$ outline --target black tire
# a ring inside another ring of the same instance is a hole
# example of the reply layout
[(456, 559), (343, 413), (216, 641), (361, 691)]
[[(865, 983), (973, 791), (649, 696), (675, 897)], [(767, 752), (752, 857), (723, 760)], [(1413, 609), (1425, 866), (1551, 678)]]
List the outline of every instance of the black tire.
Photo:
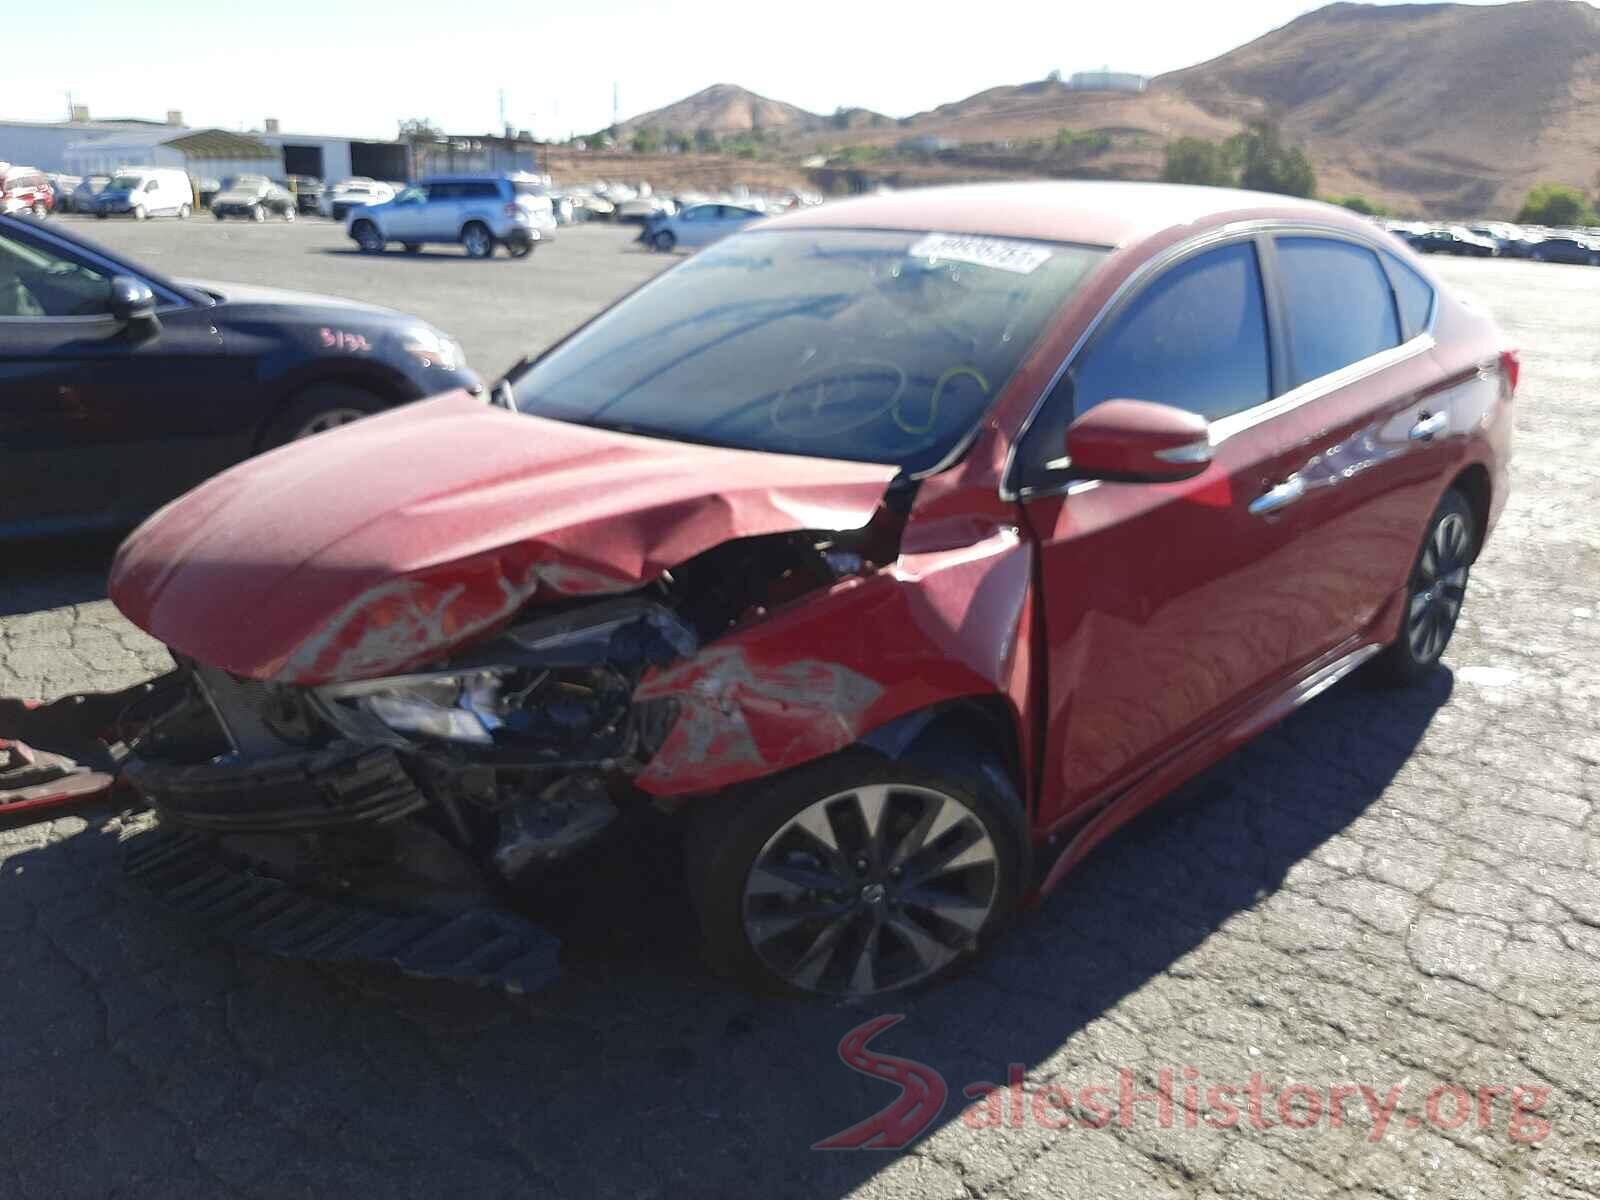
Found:
[(1418, 682), (1433, 670), (1449, 643), (1458, 620), (1481, 534), (1473, 508), (1461, 490), (1452, 487), (1446, 492), (1429, 522), (1409, 576), (1400, 634), (1371, 664), (1370, 679), (1383, 686), (1402, 687)]
[(270, 449), (310, 435), (312, 426), (334, 414), (349, 414), (351, 418), (374, 414), (393, 406), (382, 397), (365, 389), (348, 384), (327, 383), (312, 385), (303, 390), (273, 421), (262, 438), (262, 450)]
[(413, 255), (420, 253), (423, 247), (418, 243), (404, 243), (403, 246), (405, 253)]
[(360, 220), (351, 228), (351, 235), (356, 241), (361, 252), (371, 254), (382, 253), (385, 248), (384, 240), (376, 225), (368, 220)]
[(265, 207), (259, 204), (255, 204), (250, 211), (250, 217), (254, 222), (261, 223), (265, 221), (267, 215)]
[(536, 240), (530, 237), (525, 237), (509, 241), (506, 244), (508, 255), (515, 259), (525, 258), (530, 256), (538, 244)]
[(479, 221), (471, 221), (462, 228), (460, 240), (468, 257), (476, 259), (487, 259), (492, 256), (495, 245), (495, 239), (486, 225)]
[(677, 238), (671, 230), (660, 230), (652, 236), (651, 243), (656, 250), (665, 253), (673, 251), (677, 243)]
[(186, 203), (179, 206), (177, 213), (178, 220), (187, 220), (191, 215), (192, 210), (190, 205)]
[(213, 210), (213, 216), (218, 222), (225, 220), (225, 214), (220, 211)]
[[(1022, 821), (1005, 800), (980, 790), (972, 781), (886, 761), (866, 753), (846, 752), (706, 803), (696, 815), (686, 854), (689, 885), (700, 919), (707, 955), (713, 966), (761, 991), (829, 997), (879, 996), (932, 982), (960, 969), (1011, 919), (1022, 891)], [(888, 790), (868, 853), (878, 860), (859, 870), (865, 856), (851, 861), (850, 829), (863, 830), (859, 815), (867, 811), (853, 796), (886, 785)], [(794, 821), (809, 809), (822, 814), (836, 838), (835, 852), (811, 839), (813, 866), (794, 866)], [(830, 879), (838, 889), (762, 893), (752, 877), (759, 865)], [(890, 866), (897, 848), (908, 846), (928, 803), (959, 815), (898, 868)], [(958, 854), (961, 859), (976, 851), (981, 860), (958, 868), (936, 869), (938, 857)], [(829, 910), (827, 916), (796, 918), (790, 903)], [(809, 957), (831, 932), (820, 968)], [(919, 887), (910, 881), (918, 867), (935, 872)], [(774, 929), (782, 930), (753, 941), (749, 925)], [(936, 952), (915, 949), (917, 933), (933, 942)], [(787, 972), (781, 963), (799, 948), (799, 957)], [(860, 960), (871, 956), (876, 966), (864, 975)], [(957, 912), (959, 923), (933, 913)]]

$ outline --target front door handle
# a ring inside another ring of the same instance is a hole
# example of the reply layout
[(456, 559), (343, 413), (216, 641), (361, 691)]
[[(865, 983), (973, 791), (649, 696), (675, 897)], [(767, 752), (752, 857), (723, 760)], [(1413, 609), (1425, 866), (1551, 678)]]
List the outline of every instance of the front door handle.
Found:
[(1447, 412), (1442, 411), (1434, 414), (1423, 414), (1409, 431), (1409, 438), (1414, 441), (1428, 441), (1448, 429), (1449, 417)]
[(1306, 491), (1306, 483), (1302, 475), (1296, 474), (1266, 491), (1248, 506), (1248, 512), (1252, 515), (1262, 516), (1276, 512), (1292, 504), (1302, 498)]

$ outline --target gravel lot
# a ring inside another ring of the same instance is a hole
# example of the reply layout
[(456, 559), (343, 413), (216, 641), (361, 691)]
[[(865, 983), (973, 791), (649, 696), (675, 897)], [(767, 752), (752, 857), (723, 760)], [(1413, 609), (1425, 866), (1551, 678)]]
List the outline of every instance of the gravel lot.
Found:
[[(30, 1197), (575, 1195), (580, 1196), (918, 1196), (1594, 1198), (1600, 1185), (1600, 661), (1593, 629), (1600, 606), (1600, 413), (1600, 271), (1534, 264), (1457, 261), (1439, 269), (1491, 306), (1524, 351), (1514, 498), (1478, 569), (1448, 664), (1427, 686), (1398, 696), (1341, 684), (1120, 835), (970, 974), (941, 990), (871, 1010), (757, 1001), (704, 973), (673, 857), (643, 840), (620, 851), (581, 900), (555, 895), (542, 915), (567, 939), (565, 980), (531, 1000), (267, 960), (191, 939), (123, 898), (109, 866), (115, 824), (100, 814), (0, 832), (0, 1195)], [(382, 300), (439, 322), (491, 373), (663, 265), (612, 230), (575, 230), (527, 262), (353, 257), (329, 225), (245, 227), (209, 223), (92, 226), (92, 234), (169, 273), (230, 277)], [(162, 653), (99, 599), (104, 545), (31, 550), (0, 584), (0, 694), (48, 694), (125, 684), (162, 666)], [(1286, 1128), (1273, 1104), (1231, 1129), (1164, 1127), (1152, 1100), (1105, 1129), (1046, 1129), (1026, 1111), (1016, 1126), (979, 1129), (961, 1118), (963, 1085), (1005, 1080), (1013, 1063), (1030, 1089), (1108, 1085), (1113, 1109), (1123, 1067), (1143, 1094), (1171, 1067), (1179, 1100), (1193, 1067), (1202, 1097), (1210, 1085), (1365, 1084), (1399, 1108), (1381, 1136), (1361, 1097), (1345, 1102), (1341, 1127)], [(942, 1072), (951, 1092), (938, 1123), (906, 1153), (818, 1153), (807, 1147), (888, 1104), (894, 1089), (846, 1070), (835, 1047), (852, 1026), (887, 1009), (908, 1015), (874, 1045)], [(1512, 1128), (1513, 1088), (1547, 1089), (1535, 1118)], [(1427, 1107), (1435, 1084), (1467, 1088), (1463, 1124), (1450, 1093)]]

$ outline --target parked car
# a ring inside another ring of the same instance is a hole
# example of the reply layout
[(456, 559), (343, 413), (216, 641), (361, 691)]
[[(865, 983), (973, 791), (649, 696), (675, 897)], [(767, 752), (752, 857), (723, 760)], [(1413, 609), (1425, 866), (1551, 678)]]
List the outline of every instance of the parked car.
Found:
[(84, 214), (94, 213), (97, 209), (99, 196), (110, 182), (110, 176), (101, 174), (85, 176), (72, 193), (70, 208), (72, 212)]
[(619, 223), (632, 223), (647, 224), (654, 219), (671, 216), (677, 211), (677, 207), (671, 198), (653, 195), (646, 195), (625, 201), (617, 206), (615, 218)]
[(284, 187), (263, 176), (243, 175), (234, 180), (231, 185), (215, 197), (210, 204), (210, 210), (215, 218), (220, 221), (228, 217), (245, 218), (260, 222), (272, 214), (290, 222), (296, 219), (297, 207), (295, 197)]
[(1042, 183), (917, 190), (799, 210), (729, 238), (634, 293), (496, 385), (494, 406), (456, 393), (245, 462), (159, 513), (122, 544), (110, 595), (130, 621), (169, 645), (179, 663), (166, 737), (143, 742), (124, 774), (170, 827), (135, 870), (170, 902), (293, 953), (272, 931), (315, 916), (320, 957), (375, 957), (438, 973), (523, 981), (552, 954), (513, 918), (459, 903), (529, 886), (579, 851), (597, 855), (620, 812), (674, 813), (709, 954), (760, 987), (860, 999), (936, 978), (979, 949), (1027, 897), (1049, 890), (1103, 838), (1168, 791), (1364, 664), (1400, 684), (1429, 675), (1450, 641), (1475, 560), (1505, 501), (1516, 356), (1482, 309), (1457, 301), (1402, 244), (1344, 210), (1283, 197), (1146, 184)]
[(0, 537), (32, 536), (78, 529), (127, 526), (206, 477), (260, 450), (452, 387), (478, 385), (454, 342), (436, 329), (401, 313), (341, 300), (240, 285), (182, 282), (163, 278), (87, 241), (29, 222), (0, 217)]
[(82, 182), (82, 177), (57, 172), (45, 174), (51, 189), (53, 198), (53, 212), (69, 212), (73, 210), (73, 194)]
[(1435, 228), (1409, 238), (1410, 246), (1423, 253), (1439, 253), (1472, 257), (1492, 257), (1498, 255), (1498, 245), (1491, 239), (1474, 233), (1462, 226), (1452, 226), (1447, 228)]
[(761, 218), (762, 214), (750, 207), (716, 203), (702, 203), (688, 206), (675, 214), (655, 217), (647, 221), (637, 240), (646, 243), (663, 252), (669, 252), (680, 246), (696, 249), (708, 245), (742, 229)]
[(540, 241), (553, 236), (556, 225), (551, 199), (540, 187), (502, 176), (454, 176), (428, 179), (401, 192), (393, 201), (352, 211), (347, 218), (348, 234), (365, 254), (382, 252), (389, 243), (400, 242), (408, 253), (418, 253), (425, 244), (459, 243), (470, 258), (489, 258), (497, 246), (503, 246), (512, 257), (527, 257)]
[(336, 184), (325, 191), (321, 201), (324, 213), (335, 221), (344, 221), (352, 208), (384, 203), (394, 199), (397, 190), (391, 185), (363, 177), (352, 177)]
[(297, 211), (301, 214), (320, 214), (323, 194), (325, 189), (322, 181), (314, 177), (291, 175), (287, 177), (286, 184), (295, 199)]
[(128, 215), (137, 220), (164, 215), (187, 219), (193, 210), (194, 190), (188, 174), (180, 169), (151, 167), (147, 168), (127, 168), (118, 171), (96, 198), (95, 216), (102, 219), (112, 215)]
[(49, 215), (55, 207), (55, 193), (45, 174), (36, 168), (0, 162), (0, 214), (27, 215), (42, 219)]
[(1537, 261), (1587, 265), (1600, 265), (1600, 253), (1593, 245), (1577, 237), (1565, 236), (1543, 238), (1532, 247), (1529, 256)]

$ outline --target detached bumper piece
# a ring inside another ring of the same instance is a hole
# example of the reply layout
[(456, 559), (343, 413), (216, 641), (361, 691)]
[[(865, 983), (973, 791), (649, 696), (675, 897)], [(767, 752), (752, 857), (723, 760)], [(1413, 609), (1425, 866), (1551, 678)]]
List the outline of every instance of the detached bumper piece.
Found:
[(123, 779), (173, 824), (219, 833), (308, 832), (362, 824), (390, 822), (424, 807), (426, 803), (392, 749), (341, 743), (319, 751), (258, 760), (241, 764), (213, 763), (191, 766), (174, 766), (131, 757), (123, 768)]
[(415, 977), (472, 983), (522, 995), (548, 985), (559, 976), (559, 940), (513, 915), (496, 909), (474, 909), (458, 913), (388, 912), (324, 898), (232, 865), (219, 857), (212, 839), (198, 834), (155, 827), (124, 842), (123, 867), (129, 881), (164, 907), (203, 926), (205, 932), (267, 954), (323, 963), (389, 967)]

